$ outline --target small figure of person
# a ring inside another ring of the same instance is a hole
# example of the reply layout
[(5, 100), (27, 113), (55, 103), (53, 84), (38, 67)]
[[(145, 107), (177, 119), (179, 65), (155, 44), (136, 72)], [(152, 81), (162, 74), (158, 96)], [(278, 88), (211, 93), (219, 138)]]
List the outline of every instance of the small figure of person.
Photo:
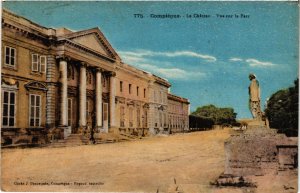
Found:
[(262, 120), (262, 116), (260, 104), (260, 92), (259, 83), (254, 74), (250, 74), (249, 76), (249, 80), (251, 81), (249, 88), (249, 107), (251, 112), (254, 119), (258, 120)]

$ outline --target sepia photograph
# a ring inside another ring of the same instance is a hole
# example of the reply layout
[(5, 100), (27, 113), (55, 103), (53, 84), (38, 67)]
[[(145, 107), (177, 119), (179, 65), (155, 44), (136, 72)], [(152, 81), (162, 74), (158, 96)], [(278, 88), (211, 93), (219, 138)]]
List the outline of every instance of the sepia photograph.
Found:
[(103, 192), (158, 193), (298, 193), (298, 186), (299, 54), (299, 6), (297, 1), (242, 1), (151, 1), (3, 1), (1, 12), (2, 21), (1, 38), (1, 192)]

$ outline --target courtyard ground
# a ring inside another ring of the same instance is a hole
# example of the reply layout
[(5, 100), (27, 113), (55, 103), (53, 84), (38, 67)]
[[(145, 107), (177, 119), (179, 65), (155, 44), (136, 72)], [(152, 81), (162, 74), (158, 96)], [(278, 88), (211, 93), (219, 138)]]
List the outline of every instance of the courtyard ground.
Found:
[(171, 192), (198, 193), (218, 193), (227, 192), (231, 193), (248, 192), (297, 192), (297, 175), (264, 176), (257, 178), (258, 188), (254, 189), (228, 188), (219, 188), (208, 185), (213, 181), (224, 171), (224, 140), (230, 136), (230, 129), (208, 131), (178, 134), (170, 136), (158, 136), (134, 141), (106, 144), (78, 146), (74, 147), (52, 148), (2, 149), (2, 155), (1, 162), (2, 176), (1, 189), (4, 191), (74, 191), (115, 192), (149, 192), (154, 193)]

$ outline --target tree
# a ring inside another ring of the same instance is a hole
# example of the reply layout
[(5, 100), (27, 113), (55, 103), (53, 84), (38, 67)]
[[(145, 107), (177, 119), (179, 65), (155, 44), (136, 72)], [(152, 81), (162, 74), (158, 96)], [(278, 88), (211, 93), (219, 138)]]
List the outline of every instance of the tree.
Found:
[(204, 119), (209, 119), (213, 120), (213, 123), (221, 125), (222, 124), (234, 124), (236, 121), (236, 113), (235, 113), (233, 108), (219, 108), (211, 104), (210, 105), (202, 106), (203, 107), (198, 107), (195, 112), (194, 112), (191, 114), (200, 117), (201, 117)]
[(270, 127), (278, 129), (280, 133), (284, 133), (288, 136), (298, 136), (298, 87), (299, 81), (298, 79), (294, 81), (294, 86), (287, 89), (283, 89), (276, 92), (276, 93), (272, 94), (268, 102), (267, 107), (265, 111), (266, 115), (268, 118), (270, 123)]

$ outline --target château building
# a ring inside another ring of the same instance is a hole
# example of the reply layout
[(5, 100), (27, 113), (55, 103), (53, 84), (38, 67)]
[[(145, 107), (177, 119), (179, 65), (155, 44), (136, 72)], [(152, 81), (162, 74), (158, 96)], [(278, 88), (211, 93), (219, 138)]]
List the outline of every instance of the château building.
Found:
[(177, 132), (183, 132), (188, 130), (189, 128), (189, 117), (186, 115), (189, 115), (189, 103), (188, 99), (183, 98), (170, 93), (168, 93), (168, 117), (169, 115), (168, 127), (172, 133)]
[[(168, 132), (175, 127), (170, 122), (178, 112), (177, 124), (182, 128), (188, 128), (188, 99), (178, 98), (167, 92), (171, 85), (167, 80), (124, 63), (100, 30), (95, 28), (75, 32), (65, 28), (54, 29), (41, 26), (27, 19), (17, 15), (7, 10), (3, 10), (2, 25), (2, 73), (1, 88), (2, 102), (1, 135), (3, 144), (34, 143), (45, 143), (52, 139), (63, 139), (74, 133), (81, 133), (91, 128), (99, 132), (135, 132), (141, 135), (152, 135), (161, 132)], [(168, 106), (174, 103), (185, 110), (170, 111)]]

